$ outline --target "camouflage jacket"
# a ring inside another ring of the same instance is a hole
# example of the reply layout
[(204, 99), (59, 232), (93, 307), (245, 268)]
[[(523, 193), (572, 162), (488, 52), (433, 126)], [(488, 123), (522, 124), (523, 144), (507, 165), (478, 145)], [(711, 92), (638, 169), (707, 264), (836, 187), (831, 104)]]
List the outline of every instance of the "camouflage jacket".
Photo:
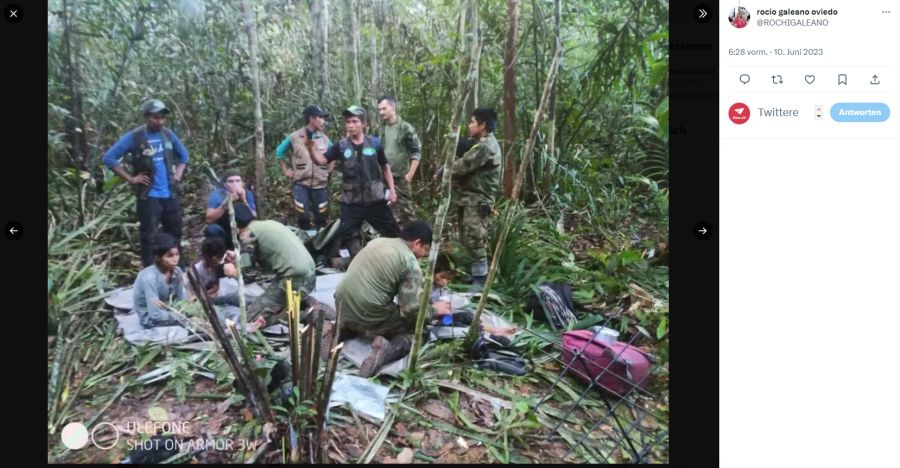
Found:
[(402, 178), (409, 169), (411, 160), (420, 160), (422, 144), (413, 126), (398, 116), (397, 122), (389, 126), (397, 129), (396, 139), (392, 141), (386, 139), (386, 130), (389, 125), (384, 123), (379, 127), (378, 136), (384, 148), (386, 157), (391, 167), (394, 178)]
[(458, 204), (466, 206), (476, 206), (484, 204), (493, 206), (501, 181), (501, 153), (499, 145), (494, 135), (491, 133), (481, 139), (460, 157), (453, 161), (453, 171), (452, 175), (457, 187), (455, 195)]
[[(357, 254), (335, 291), (335, 297), (342, 302), (345, 322), (352, 323), (358, 328), (379, 327), (388, 322), (401, 319), (405, 322), (414, 321), (418, 313), (420, 297), (423, 292), (423, 275), (418, 262), (403, 239), (382, 237), (371, 241)], [(396, 295), (397, 304), (393, 303)]]

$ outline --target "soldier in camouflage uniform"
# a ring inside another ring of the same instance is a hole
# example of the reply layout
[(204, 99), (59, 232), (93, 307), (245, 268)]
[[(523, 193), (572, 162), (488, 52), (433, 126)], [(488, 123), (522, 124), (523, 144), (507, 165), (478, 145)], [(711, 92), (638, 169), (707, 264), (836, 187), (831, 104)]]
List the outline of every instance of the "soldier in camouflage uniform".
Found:
[[(410, 352), (422, 292), (423, 275), (417, 259), (429, 255), (432, 239), (432, 231), (429, 225), (421, 221), (409, 221), (400, 234), (400, 238), (378, 238), (368, 243), (358, 254), (347, 270), (344, 278), (337, 286), (335, 297), (342, 311), (342, 337), (360, 335), (373, 337), (372, 352), (361, 365), (359, 376), (367, 377), (375, 374), (383, 365), (401, 358)], [(435, 307), (435, 314), (439, 316), (450, 312), (448, 303), (444, 302)], [(330, 330), (326, 329), (322, 340), (330, 347)]]
[[(291, 279), (293, 291), (301, 293), (301, 309), (305, 310), (312, 306), (321, 307), (320, 303), (310, 296), (316, 285), (315, 264), (312, 258), (299, 238), (284, 225), (274, 220), (256, 221), (246, 204), (234, 205), (235, 217), (242, 254), (246, 252), (256, 267), (261, 271), (275, 274), (275, 278), (263, 295), (254, 300), (247, 308), (248, 321), (257, 318), (256, 326), (273, 325), (286, 309), (285, 279)], [(234, 265), (226, 264), (225, 272), (226, 276), (236, 276)], [(225, 258), (234, 262), (234, 252), (228, 252)]]
[(454, 185), (454, 199), (459, 215), (461, 241), (472, 259), (470, 274), (472, 278), (474, 291), (479, 291), (485, 282), (488, 268), (487, 255), (487, 246), (490, 218), (501, 181), (501, 153), (499, 145), (494, 135), (497, 119), (496, 112), (488, 108), (478, 108), (473, 111), (468, 127), (469, 137), (477, 142), (461, 156), (453, 161), (452, 173)]
[[(313, 145), (320, 153), (324, 153), (332, 146), (332, 142), (324, 132), (325, 119), (329, 116), (318, 106), (313, 105), (304, 109), (303, 114), (307, 126), (290, 134), (276, 149), (276, 157), (285, 176), (292, 180), (292, 193), (299, 227), (307, 232), (310, 236), (314, 236), (318, 229), (322, 229), (327, 223), (329, 196), (327, 184), (330, 173), (334, 167), (333, 163), (321, 166), (314, 163), (310, 156), (309, 146)], [(286, 162), (285, 154), (291, 149), (290, 163)]]
[(378, 112), (383, 124), (379, 130), (379, 137), (392, 170), (395, 188), (397, 192), (397, 203), (391, 205), (392, 211), (401, 226), (415, 218), (414, 207), (414, 202), (412, 198), (412, 181), (416, 173), (421, 157), (421, 143), (412, 125), (401, 118), (396, 111), (396, 98), (391, 95), (385, 95), (378, 99)]

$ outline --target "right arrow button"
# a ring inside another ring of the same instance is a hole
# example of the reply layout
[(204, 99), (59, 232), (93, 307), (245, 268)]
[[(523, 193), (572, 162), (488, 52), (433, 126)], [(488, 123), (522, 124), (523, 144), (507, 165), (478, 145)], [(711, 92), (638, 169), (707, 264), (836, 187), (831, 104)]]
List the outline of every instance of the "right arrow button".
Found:
[(711, 224), (705, 221), (700, 221), (695, 224), (694, 229), (694, 234), (697, 239), (702, 241), (707, 240), (712, 236), (713, 230)]

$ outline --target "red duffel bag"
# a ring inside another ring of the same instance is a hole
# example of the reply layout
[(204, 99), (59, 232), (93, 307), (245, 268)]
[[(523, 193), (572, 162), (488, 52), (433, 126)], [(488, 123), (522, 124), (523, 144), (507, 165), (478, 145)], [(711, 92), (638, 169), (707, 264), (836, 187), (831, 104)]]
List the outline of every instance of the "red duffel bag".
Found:
[(573, 330), (562, 334), (563, 354), (563, 363), (568, 366), (571, 362), (568, 373), (587, 383), (594, 381), (595, 385), (618, 396), (625, 396), (634, 388), (643, 388), (648, 378), (652, 361), (648, 354), (637, 348), (621, 342), (611, 344), (601, 341), (598, 334), (591, 330)]

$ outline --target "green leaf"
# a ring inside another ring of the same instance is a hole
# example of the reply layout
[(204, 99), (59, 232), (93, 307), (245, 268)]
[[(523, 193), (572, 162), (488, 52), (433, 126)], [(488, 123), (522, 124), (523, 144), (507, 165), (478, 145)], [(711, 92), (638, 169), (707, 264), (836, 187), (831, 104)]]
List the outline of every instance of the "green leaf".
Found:
[(162, 348), (158, 347), (149, 349), (137, 364), (135, 369), (141, 370), (151, 361), (158, 356)]
[(646, 38), (645, 42), (654, 42), (659, 40), (666, 39), (670, 36), (668, 31), (660, 31), (662, 32), (658, 32), (651, 35)]
[(619, 254), (622, 266), (627, 266), (636, 262), (640, 260), (642, 255), (640, 251), (634, 250), (625, 250)]
[(658, 326), (656, 331), (657, 339), (662, 339), (662, 338), (665, 334), (667, 330), (667, 317), (663, 317), (660, 322)]
[(664, 77), (668, 76), (668, 64), (667, 60), (661, 60), (652, 64), (651, 69), (650, 84), (655, 87), (660, 84)]

